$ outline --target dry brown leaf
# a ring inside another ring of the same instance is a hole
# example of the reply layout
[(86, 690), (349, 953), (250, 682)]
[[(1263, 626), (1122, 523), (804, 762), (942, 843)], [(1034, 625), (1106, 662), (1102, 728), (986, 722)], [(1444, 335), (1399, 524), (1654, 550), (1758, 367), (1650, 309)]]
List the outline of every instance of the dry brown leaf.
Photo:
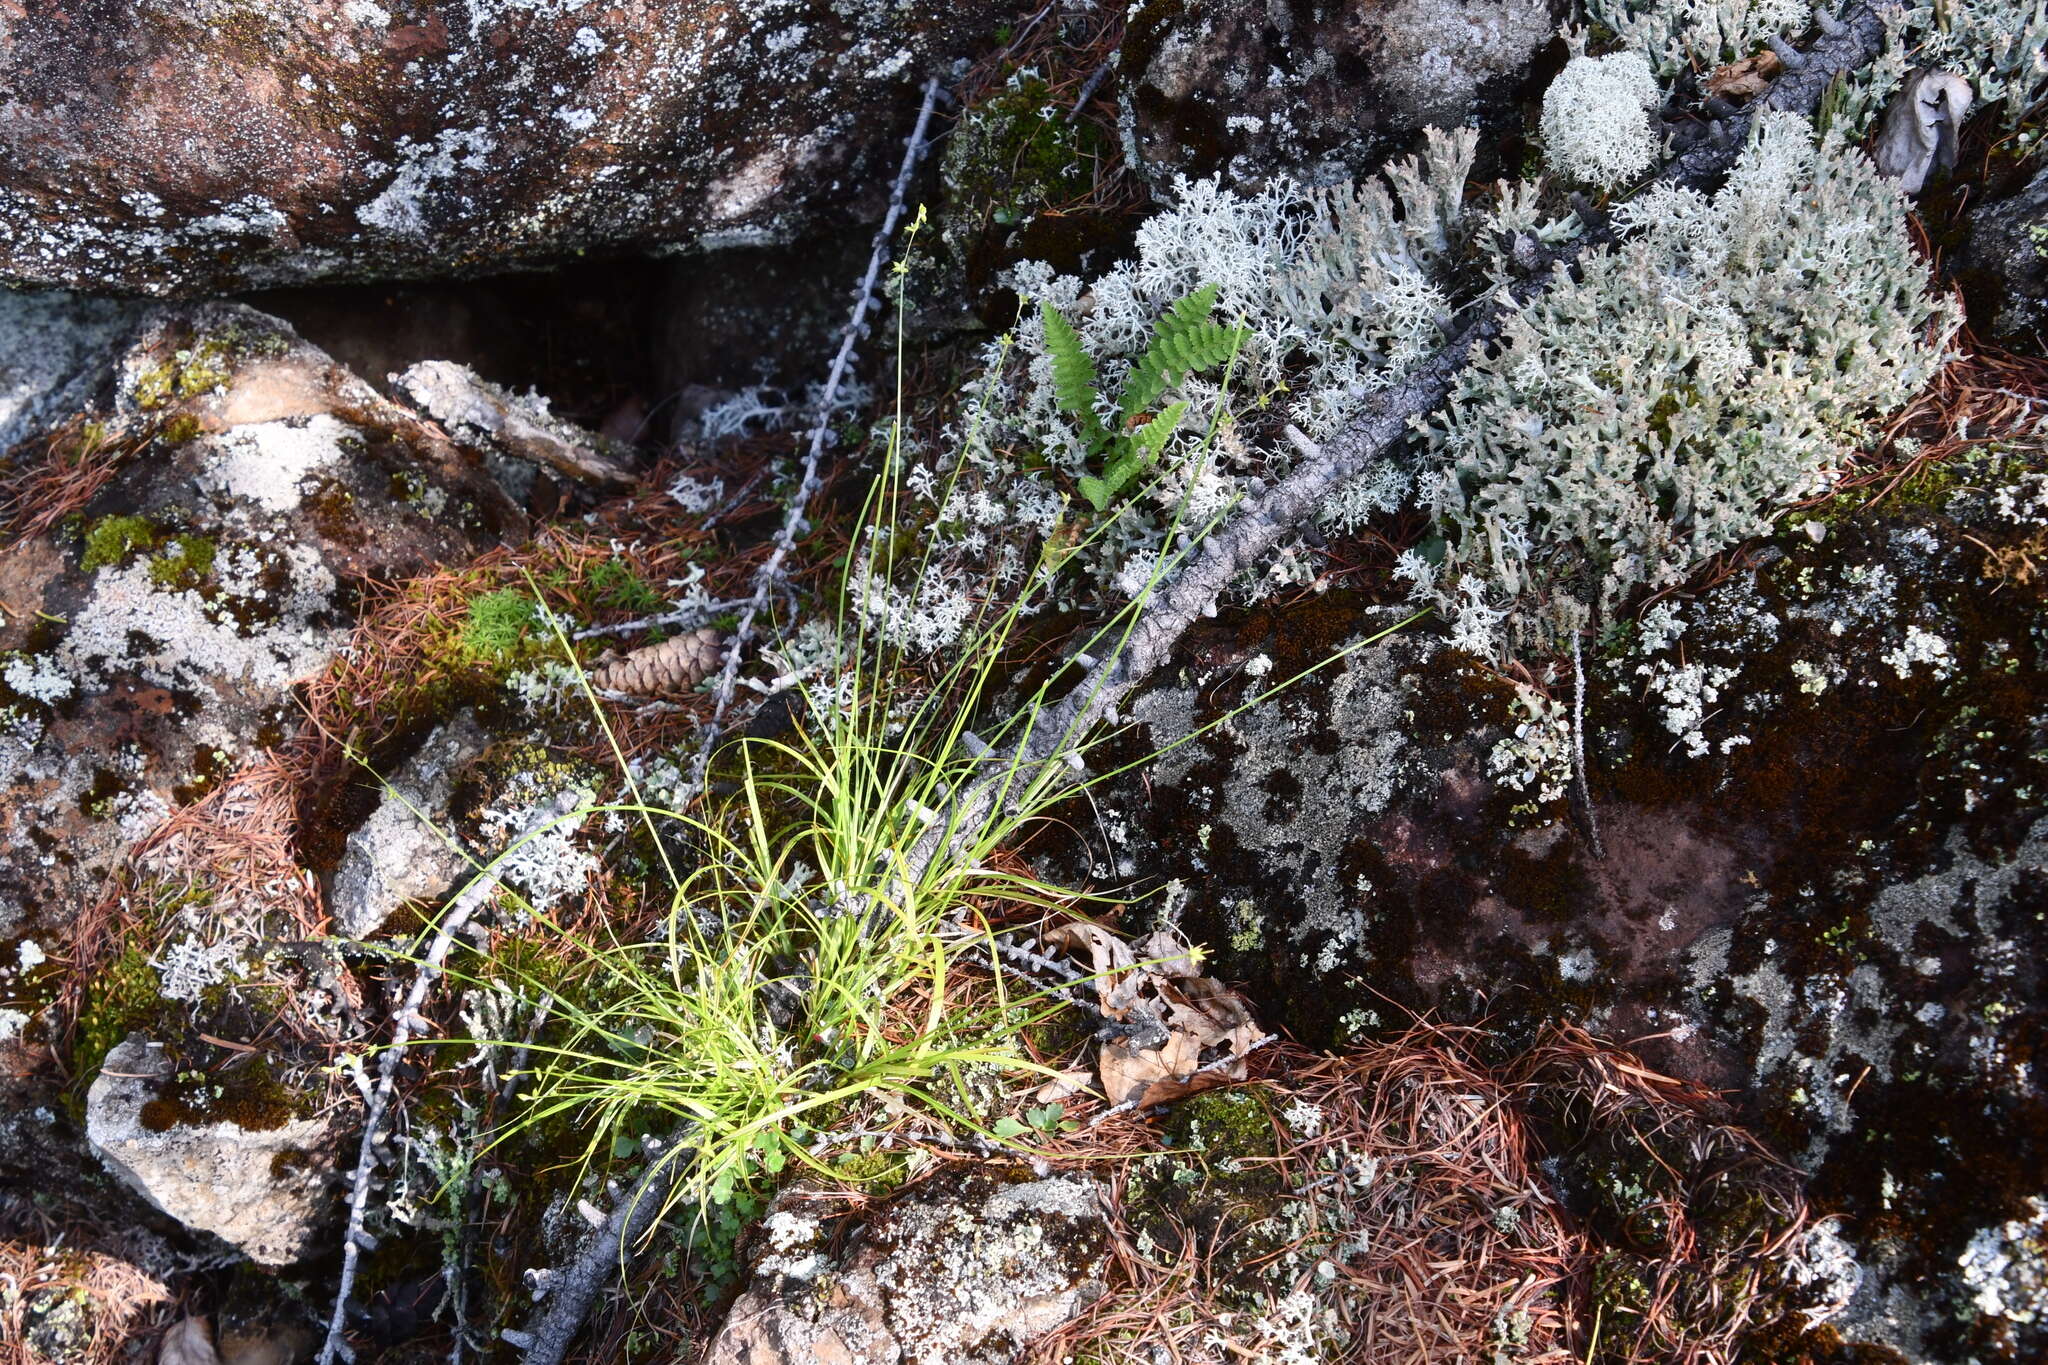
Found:
[(1034, 1094), (1034, 1098), (1043, 1103), (1060, 1102), (1086, 1090), (1094, 1079), (1094, 1073), (1083, 1068), (1060, 1073), (1040, 1087)]
[(718, 669), (724, 660), (720, 632), (708, 627), (689, 634), (676, 636), (655, 644), (643, 646), (624, 655), (600, 660), (591, 678), (595, 688), (636, 697), (678, 699), (687, 696), (697, 683)]
[(183, 1319), (168, 1330), (160, 1343), (157, 1359), (158, 1365), (222, 1365), (214, 1346), (209, 1321), (204, 1315)]
[(1125, 1011), (1113, 1003), (1118, 974), (1131, 968), (1136, 961), (1128, 945), (1105, 929), (1084, 921), (1071, 921), (1052, 926), (1045, 931), (1042, 939), (1050, 946), (1088, 957), (1094, 986), (1103, 1012), (1117, 1019), (1125, 1018)]
[(1198, 975), (1197, 954), (1178, 935), (1162, 929), (1133, 947), (1099, 925), (1074, 922), (1051, 927), (1043, 936), (1048, 944), (1090, 957), (1102, 1013), (1116, 1021), (1146, 1020), (1160, 1024), (1165, 1039), (1154, 1044), (1155, 1032), (1104, 1042), (1097, 1061), (1103, 1089), (1112, 1103), (1149, 1107), (1245, 1078), (1244, 1057), (1263, 1035), (1242, 998), (1215, 980)]
[(1756, 97), (1764, 92), (1782, 69), (1783, 63), (1770, 49), (1764, 49), (1747, 58), (1718, 68), (1706, 78), (1703, 87), (1708, 95), (1739, 103)]

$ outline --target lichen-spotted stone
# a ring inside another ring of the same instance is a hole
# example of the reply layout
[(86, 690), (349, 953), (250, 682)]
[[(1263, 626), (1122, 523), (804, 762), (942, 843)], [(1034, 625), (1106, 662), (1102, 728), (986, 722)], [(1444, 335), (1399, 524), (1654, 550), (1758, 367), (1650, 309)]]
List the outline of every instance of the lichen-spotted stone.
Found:
[(60, 8), (34, 7), (5, 21), (0, 74), (11, 114), (0, 134), (0, 281), (189, 296), (318, 279), (441, 276), (565, 260), (590, 250), (697, 249), (726, 243), (786, 240), (807, 224), (844, 215), (860, 187), (887, 182), (923, 80), (990, 33), (1011, 8), (986, 2), (790, 6), (772, 1), (640, 0), (597, 6), (582, 0), (444, 0), (382, 5), (364, 0), (172, 0), (144, 7), (90, 0)]

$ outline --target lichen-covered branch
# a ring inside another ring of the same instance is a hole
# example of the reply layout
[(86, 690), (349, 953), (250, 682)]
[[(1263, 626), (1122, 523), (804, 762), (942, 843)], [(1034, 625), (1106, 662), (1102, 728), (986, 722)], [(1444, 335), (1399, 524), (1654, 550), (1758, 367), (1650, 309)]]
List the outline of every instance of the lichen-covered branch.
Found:
[(784, 517), (770, 553), (754, 575), (754, 589), (734, 628), (716, 684), (713, 713), (707, 724), (690, 778), (688, 793), (701, 792), (712, 753), (734, 696), (739, 666), (754, 636), (757, 619), (787, 582), (786, 563), (798, 539), (809, 527), (807, 507), (821, 486), (820, 467), (829, 432), (835, 396), (850, 374), (857, 343), (867, 335), (869, 315), (877, 305), (883, 269), (891, 254), (891, 244), (905, 208), (910, 181), (928, 145), (928, 128), (942, 87), (935, 76), (927, 81), (922, 106), (907, 143), (884, 220), (877, 232), (867, 268), (857, 292), (854, 307), (818, 401), (818, 417), (811, 430), (800, 477), (787, 502)]
[(549, 1276), (546, 1303), (525, 1332), (505, 1331), (505, 1340), (523, 1351), (522, 1365), (558, 1365), (578, 1332), (592, 1302), (610, 1281), (612, 1275), (650, 1231), (667, 1202), (668, 1193), (690, 1164), (690, 1153), (673, 1149), (652, 1163), (630, 1192), (622, 1196), (579, 1257), (565, 1268)]
[[(319, 1365), (356, 1358), (345, 1340), (347, 1312), (362, 1250), (373, 1243), (365, 1226), (383, 1122), (393, 1097), (400, 1058), (415, 1033), (428, 1025), (421, 1012), (455, 939), (500, 886), (499, 878), (486, 867), (451, 901), (441, 915), (411, 983), (394, 1016), (392, 1037), (380, 1056), (376, 1083), (365, 1092), (366, 1109), (356, 1165), (352, 1173), (342, 1251), (342, 1266), (327, 1331), (318, 1359)], [(515, 836), (515, 845), (567, 814), (557, 804), (540, 806)]]

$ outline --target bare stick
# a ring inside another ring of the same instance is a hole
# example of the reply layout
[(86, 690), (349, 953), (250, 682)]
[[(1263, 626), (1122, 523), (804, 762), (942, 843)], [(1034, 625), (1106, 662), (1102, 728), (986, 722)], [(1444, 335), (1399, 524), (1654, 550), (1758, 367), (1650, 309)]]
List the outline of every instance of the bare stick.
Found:
[(820, 397), (818, 419), (812, 429), (798, 485), (788, 499), (783, 525), (776, 535), (771, 553), (754, 575), (754, 592), (738, 618), (717, 683), (713, 713), (707, 724), (684, 797), (702, 790), (713, 750), (734, 695), (738, 670), (745, 650), (753, 638), (756, 621), (786, 577), (784, 566), (798, 539), (810, 527), (805, 509), (820, 487), (819, 467), (830, 430), (834, 399), (851, 370), (856, 345), (866, 332), (868, 315), (876, 305), (879, 283), (904, 209), (911, 179), (928, 144), (927, 131), (941, 88), (935, 76), (927, 81), (920, 113), (906, 145), (885, 218), (876, 235), (866, 271), (856, 296), (855, 304)]
[(526, 1332), (505, 1331), (506, 1341), (523, 1350), (522, 1365), (558, 1365), (578, 1332), (592, 1302), (611, 1280), (613, 1270), (626, 1260), (651, 1229), (667, 1202), (668, 1193), (690, 1164), (691, 1152), (680, 1151), (653, 1162), (630, 1192), (622, 1196), (581, 1255), (567, 1267), (549, 1278), (546, 1304)]
[(1604, 851), (1591, 795), (1585, 753), (1584, 703), (1586, 678), (1579, 635), (1575, 630), (1572, 637), (1574, 676), (1573, 737), (1575, 767), (1580, 796), (1585, 815), (1591, 847), (1596, 859), (1604, 859)]
[[(345, 1340), (346, 1314), (362, 1250), (372, 1241), (364, 1227), (382, 1125), (393, 1095), (400, 1056), (416, 1030), (424, 1030), (427, 1022), (420, 1012), (457, 935), (502, 883), (487, 866), (452, 900), (442, 914), (410, 986), (395, 1015), (392, 1039), (380, 1056), (378, 1079), (366, 1095), (366, 1110), (356, 1166), (351, 1177), (349, 1208), (342, 1249), (342, 1267), (325, 1340), (318, 1358), (319, 1365), (331, 1365), (337, 1358), (352, 1362), (356, 1356)], [(515, 845), (567, 814), (558, 804), (563, 798), (534, 812), (515, 836)]]

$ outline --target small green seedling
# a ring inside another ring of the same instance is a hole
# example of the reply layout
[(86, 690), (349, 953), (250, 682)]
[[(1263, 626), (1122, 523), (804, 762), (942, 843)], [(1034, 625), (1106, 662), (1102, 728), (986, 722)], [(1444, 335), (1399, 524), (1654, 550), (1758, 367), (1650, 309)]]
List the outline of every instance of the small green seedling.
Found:
[(1226, 327), (1211, 320), (1219, 289), (1212, 282), (1172, 304), (1155, 325), (1151, 343), (1127, 375), (1119, 398), (1116, 430), (1105, 425), (1096, 409), (1100, 392), (1094, 366), (1073, 326), (1051, 304), (1041, 303), (1047, 349), (1052, 358), (1054, 389), (1061, 408), (1077, 418), (1090, 460), (1102, 459), (1103, 475), (1084, 475), (1078, 482), (1079, 491), (1099, 513), (1147, 466), (1156, 462), (1187, 412), (1188, 403), (1178, 400), (1155, 412), (1154, 405), (1181, 381), (1231, 361), (1249, 333), (1244, 327)]

